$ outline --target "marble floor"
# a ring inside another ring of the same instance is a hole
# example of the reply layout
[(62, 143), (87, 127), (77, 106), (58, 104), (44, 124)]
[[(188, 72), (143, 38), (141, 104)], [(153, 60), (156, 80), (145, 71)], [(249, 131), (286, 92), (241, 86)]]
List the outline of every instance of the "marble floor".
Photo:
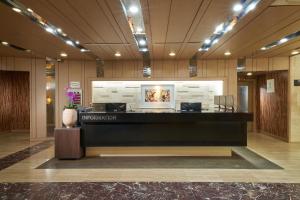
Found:
[[(299, 185), (300, 181), (300, 143), (287, 143), (262, 135), (253, 133), (249, 135), (248, 148), (283, 168), (284, 169), (211, 169), (165, 168), (161, 169), (157, 168), (145, 168), (137, 169), (115, 168), (64, 169), (35, 169), (53, 157), (55, 151), (51, 142), (41, 143), (37, 145), (37, 142), (30, 143), (28, 139), (29, 134), (19, 133), (6, 133), (0, 135), (0, 160), (3, 160), (12, 155), (23, 155), (19, 161), (11, 163), (7, 166), (0, 168), (0, 199), (45, 199), (38, 195), (50, 195), (45, 198), (48, 199), (62, 199), (73, 199), (75, 194), (77, 199), (110, 199), (109, 195), (115, 195), (111, 199), (300, 199)], [(124, 198), (118, 198), (117, 193), (124, 194)], [(74, 188), (80, 189), (82, 193), (74, 192)], [(47, 191), (43, 194), (37, 191)], [(97, 193), (99, 198), (94, 198)], [(98, 191), (99, 187), (104, 190)], [(34, 193), (27, 193), (32, 190)], [(97, 191), (93, 191), (96, 187)], [(271, 197), (266, 198), (266, 195)]]

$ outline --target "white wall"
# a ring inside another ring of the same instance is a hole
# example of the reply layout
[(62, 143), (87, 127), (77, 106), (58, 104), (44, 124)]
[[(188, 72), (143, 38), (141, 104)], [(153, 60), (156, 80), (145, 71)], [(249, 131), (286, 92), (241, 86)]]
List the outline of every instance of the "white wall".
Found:
[(127, 103), (127, 109), (140, 109), (142, 100), (141, 98), (142, 94), (141, 85), (151, 85), (155, 86), (164, 85), (174, 85), (174, 105), (176, 110), (180, 110), (180, 102), (201, 102), (204, 109), (214, 109), (214, 95), (223, 95), (223, 80), (216, 80), (214, 81), (93, 81), (92, 96), (92, 102), (95, 103), (117, 103), (115, 102)]

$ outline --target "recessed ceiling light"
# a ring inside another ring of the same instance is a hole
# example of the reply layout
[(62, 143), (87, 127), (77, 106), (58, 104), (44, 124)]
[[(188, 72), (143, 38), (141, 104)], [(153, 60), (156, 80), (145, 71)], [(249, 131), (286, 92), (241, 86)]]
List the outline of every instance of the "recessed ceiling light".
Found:
[(298, 50), (293, 50), (291, 53), (291, 55), (295, 55), (300, 53)]
[(249, 72), (245, 75), (250, 76), (254, 75), (253, 74), (252, 72)]
[(231, 24), (227, 26), (226, 27), (224, 31), (226, 33), (232, 30), (235, 24)]
[(74, 46), (74, 43), (70, 40), (68, 40), (67, 39), (66, 44), (73, 46)]
[(12, 10), (18, 13), (22, 12), (21, 11), (21, 9), (17, 8), (13, 7), (15, 8), (12, 8)]
[(57, 32), (61, 33), (62, 31), (62, 29), (60, 28), (55, 29), (57, 30)]
[(82, 52), (87, 52), (88, 50), (83, 48), (79, 50)]
[(239, 12), (243, 9), (243, 5), (239, 3), (235, 4), (233, 7), (233, 11), (238, 12)]
[(63, 52), (59, 55), (62, 57), (66, 57), (69, 56), (65, 53)]
[(226, 56), (230, 56), (231, 54), (232, 53), (228, 51), (223, 54)]
[(120, 57), (121, 55), (121, 53), (120, 52), (116, 52), (115, 55), (116, 57)]
[(279, 40), (280, 45), (281, 44), (287, 42), (289, 40), (287, 38), (283, 38)]
[(141, 51), (146, 52), (149, 50), (146, 48), (142, 48)]
[(2, 43), (1, 41), (2, 45), (8, 46), (8, 42), (2, 41)]
[(224, 25), (224, 23), (220, 23), (222, 24), (219, 24), (216, 28), (214, 33), (216, 34), (222, 31), (223, 31)]
[(133, 5), (129, 7), (129, 11), (133, 14), (136, 14), (139, 10), (137, 6)]
[(142, 39), (140, 41), (139, 39), (139, 44), (143, 46), (146, 45), (146, 40)]
[(48, 27), (44, 29), (46, 30), (46, 31), (53, 34), (54, 33), (54, 29), (50, 27)]
[(137, 33), (142, 33), (143, 29), (141, 27), (137, 27), (136, 30)]
[(213, 44), (215, 44), (219, 42), (219, 39), (214, 39), (212, 43)]
[(204, 42), (206, 44), (210, 44), (211, 42), (211, 40), (209, 39), (205, 39)]
[(81, 43), (77, 40), (75, 43), (76, 43), (77, 45)]
[(263, 51), (267, 49), (266, 47), (262, 47), (261, 50), (263, 50)]
[(170, 52), (169, 55), (170, 56), (174, 57), (176, 55), (175, 52)]
[(245, 13), (246, 12), (247, 13), (255, 9), (258, 2), (254, 2), (250, 4), (247, 6)]
[(27, 8), (27, 11), (31, 13), (33, 13), (33, 10), (29, 8)]
[(45, 24), (46, 23), (41, 20), (38, 22), (44, 26)]
[(62, 33), (62, 34), (65, 38), (67, 35), (66, 33)]

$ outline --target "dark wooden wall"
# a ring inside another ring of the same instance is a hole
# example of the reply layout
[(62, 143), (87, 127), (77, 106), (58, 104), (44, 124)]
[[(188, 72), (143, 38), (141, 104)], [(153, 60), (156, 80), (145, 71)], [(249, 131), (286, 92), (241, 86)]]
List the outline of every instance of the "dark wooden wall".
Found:
[(0, 71), (0, 131), (7, 131), (19, 129), (28, 129), (29, 131), (30, 125), (30, 100), (29, 77), (29, 72), (5, 71)]
[[(257, 90), (256, 88), (257, 96), (256, 110), (257, 116), (257, 129), (261, 132), (263, 132), (286, 141), (288, 141), (288, 127), (287, 129), (288, 121), (288, 71), (280, 71), (278, 72), (269, 72), (268, 74), (264, 75), (257, 76)], [(267, 79), (274, 79), (275, 83), (275, 93), (267, 93), (266, 87)]]

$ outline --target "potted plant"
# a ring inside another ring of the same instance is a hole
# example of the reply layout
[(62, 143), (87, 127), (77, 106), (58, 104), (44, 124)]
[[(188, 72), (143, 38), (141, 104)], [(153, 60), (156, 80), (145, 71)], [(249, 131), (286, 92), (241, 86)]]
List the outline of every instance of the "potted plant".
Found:
[(62, 119), (63, 123), (66, 127), (66, 128), (70, 128), (74, 127), (77, 121), (77, 108), (76, 104), (74, 104), (75, 97), (75, 93), (74, 92), (69, 89), (71, 88), (66, 88), (66, 95), (68, 98), (68, 104), (64, 107)]

